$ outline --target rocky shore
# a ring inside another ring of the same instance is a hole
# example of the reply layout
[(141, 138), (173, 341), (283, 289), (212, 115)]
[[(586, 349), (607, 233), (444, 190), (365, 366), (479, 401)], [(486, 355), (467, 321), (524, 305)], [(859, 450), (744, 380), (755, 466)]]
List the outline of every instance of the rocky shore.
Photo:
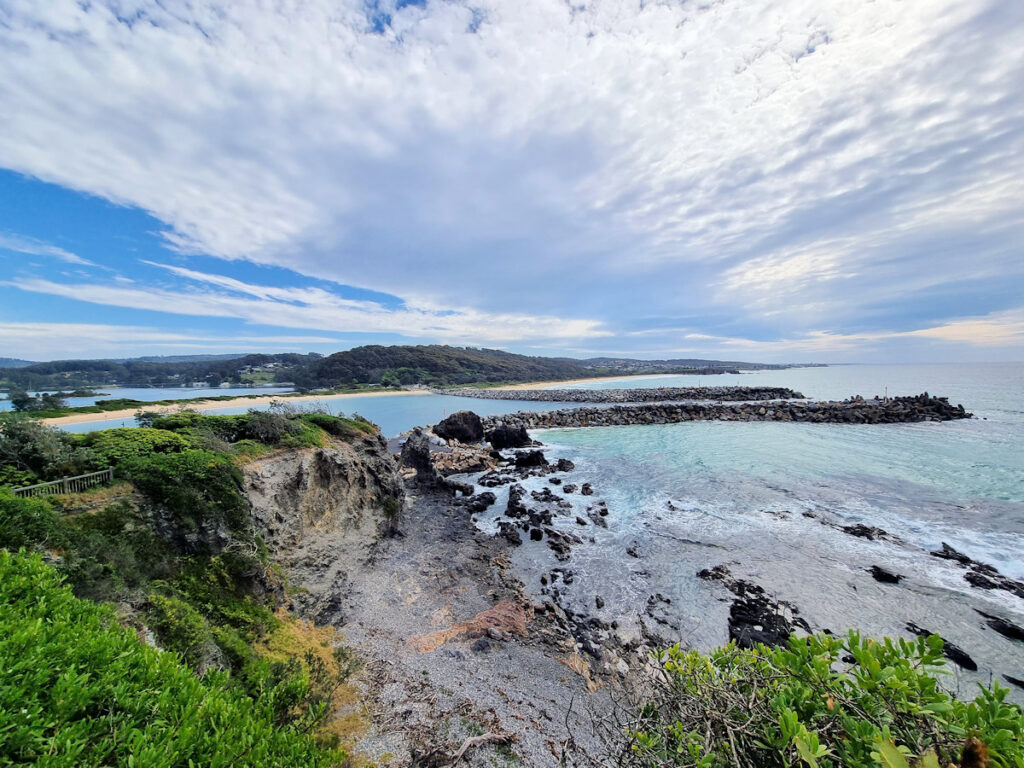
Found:
[(533, 429), (660, 424), (710, 420), (729, 421), (781, 421), (815, 423), (877, 424), (952, 420), (972, 417), (961, 405), (951, 405), (947, 399), (923, 393), (919, 396), (865, 399), (859, 396), (842, 401), (814, 402), (784, 402), (719, 404), (691, 403), (661, 403), (574, 408), (539, 412), (520, 411), (512, 414), (489, 417), (483, 420), (484, 429), (489, 432), (502, 428), (518, 428)]
[(803, 395), (789, 388), (774, 387), (720, 386), (706, 387), (675, 387), (620, 389), (523, 389), (517, 390), (454, 388), (431, 390), (438, 394), (473, 398), (541, 402), (612, 403), (643, 403), (685, 401), (757, 401), (787, 399), (803, 399)]

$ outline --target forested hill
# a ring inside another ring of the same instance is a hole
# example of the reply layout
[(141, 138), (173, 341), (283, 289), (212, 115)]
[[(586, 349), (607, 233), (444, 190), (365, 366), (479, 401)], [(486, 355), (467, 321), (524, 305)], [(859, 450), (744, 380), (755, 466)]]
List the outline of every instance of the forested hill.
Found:
[(416, 346), (386, 346), (370, 345), (336, 353), (312, 362), (295, 373), (295, 385), (305, 388), (337, 387), (363, 383), (381, 383), (385, 385), (407, 385), (416, 384), (441, 385), (495, 382), (568, 379), (599, 375), (580, 361), (563, 358), (534, 357), (487, 349), (460, 348), (440, 345)]
[(266, 384), (278, 381), (290, 381), (292, 370), (320, 357), (320, 355), (288, 354), (255, 354), (223, 359), (219, 356), (198, 359), (70, 360), (38, 363), (16, 368), (0, 368), (0, 383), (28, 389), (72, 389), (78, 387), (113, 385), (129, 387), (174, 387), (201, 383), (217, 386), (224, 382), (235, 384), (255, 383)]
[(673, 373), (709, 374), (740, 370), (787, 367), (750, 363), (703, 360), (639, 360), (620, 358), (596, 358), (585, 360), (520, 355), (498, 350), (434, 345), (404, 346), (369, 345), (325, 356), (314, 354), (255, 354), (240, 356), (198, 356), (178, 358), (142, 358), (130, 360), (69, 360), (30, 364), (23, 367), (0, 367), (0, 387), (42, 390), (116, 385), (126, 387), (170, 387), (203, 384), (207, 386), (292, 383), (301, 389), (320, 389), (344, 387), (430, 385), (446, 386), (479, 383), (549, 381), (610, 375)]

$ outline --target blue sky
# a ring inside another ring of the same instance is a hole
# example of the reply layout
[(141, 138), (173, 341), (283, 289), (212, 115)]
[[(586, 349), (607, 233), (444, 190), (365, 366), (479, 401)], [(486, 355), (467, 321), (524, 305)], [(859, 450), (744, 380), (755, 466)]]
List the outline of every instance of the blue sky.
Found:
[(856, 3), (814, 0), (692, 2), (619, 0), (574, 4), (552, 0), (309, 0), (304, 3), (0, 0), (0, 355), (33, 359), (240, 351), (332, 351), (366, 343), (448, 343), (571, 356), (706, 357), (768, 361), (953, 361), (1024, 360), (1024, 3), (982, 0)]

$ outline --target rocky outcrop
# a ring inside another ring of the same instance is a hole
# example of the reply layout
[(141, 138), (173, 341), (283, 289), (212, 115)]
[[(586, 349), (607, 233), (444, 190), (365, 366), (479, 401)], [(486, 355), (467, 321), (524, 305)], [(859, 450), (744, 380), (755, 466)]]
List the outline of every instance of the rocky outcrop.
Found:
[(386, 442), (378, 434), (350, 443), (335, 441), (326, 447), (294, 450), (259, 459), (243, 466), (243, 490), (250, 503), (253, 523), (277, 562), (285, 567), (291, 580), (308, 588), (295, 596), (296, 606), (304, 615), (320, 623), (337, 622), (346, 612), (348, 573), (363, 565), (380, 536), (389, 530), (404, 503), (404, 488), (394, 460), (387, 452)]
[(444, 419), (433, 427), (433, 432), (438, 436), (447, 440), (455, 440), (464, 444), (478, 443), (484, 438), (484, 432), (480, 417), (472, 411), (464, 410), (453, 413)]
[(497, 422), (490, 428), (485, 427), (486, 437), (495, 450), (503, 450), (511, 448), (519, 448), (531, 446), (533, 442), (529, 436), (524, 425), (520, 424), (514, 425), (501, 422)]
[(434, 391), (440, 394), (473, 398), (538, 402), (613, 403), (644, 403), (682, 401), (758, 401), (788, 399), (803, 399), (803, 395), (789, 388), (773, 387), (720, 386), (716, 387), (675, 387), (620, 389), (535, 389), (513, 390), (491, 389), (439, 389)]
[(751, 422), (756, 421), (781, 421), (815, 423), (877, 424), (952, 420), (972, 417), (961, 405), (952, 406), (947, 398), (933, 397), (926, 393), (917, 396), (867, 400), (859, 396), (844, 401), (747, 403), (739, 404), (667, 403), (602, 407), (585, 407), (535, 412), (520, 412), (483, 419), (485, 430), (492, 432), (502, 427), (531, 429), (660, 424), (710, 420)]

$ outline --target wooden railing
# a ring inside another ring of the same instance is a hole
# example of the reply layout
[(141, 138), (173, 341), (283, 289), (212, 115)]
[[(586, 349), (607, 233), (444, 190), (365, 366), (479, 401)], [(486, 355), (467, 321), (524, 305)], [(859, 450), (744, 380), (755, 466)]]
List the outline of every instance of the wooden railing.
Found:
[(72, 477), (63, 478), (58, 480), (14, 489), (15, 495), (23, 497), (33, 496), (78, 493), (97, 486), (114, 481), (113, 467), (101, 471)]

